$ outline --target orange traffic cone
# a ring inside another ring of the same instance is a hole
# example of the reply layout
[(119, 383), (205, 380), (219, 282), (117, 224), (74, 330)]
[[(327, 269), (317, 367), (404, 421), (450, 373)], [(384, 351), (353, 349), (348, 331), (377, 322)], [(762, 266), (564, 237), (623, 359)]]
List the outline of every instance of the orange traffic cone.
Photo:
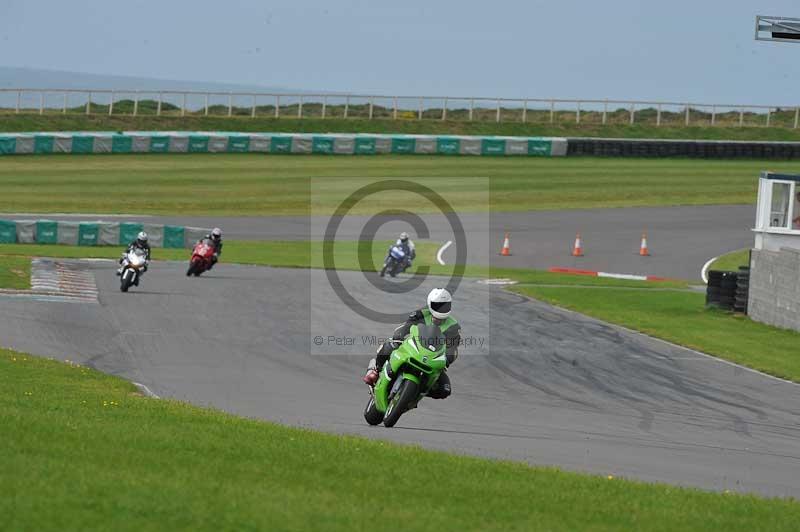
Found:
[(648, 251), (647, 237), (646, 232), (643, 232), (642, 235), (639, 254), (641, 256), (650, 256), (649, 249)]
[(582, 241), (580, 235), (580, 233), (577, 233), (573, 248), (572, 255), (578, 257), (583, 256)]
[(509, 256), (511, 255), (510, 248), (509, 233), (505, 233), (503, 245), (500, 255), (505, 256)]

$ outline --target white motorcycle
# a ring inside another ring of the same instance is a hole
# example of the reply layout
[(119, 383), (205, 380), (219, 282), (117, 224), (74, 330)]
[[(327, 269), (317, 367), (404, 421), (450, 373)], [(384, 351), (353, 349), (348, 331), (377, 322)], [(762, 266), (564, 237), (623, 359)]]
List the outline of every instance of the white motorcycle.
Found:
[(120, 277), (120, 288), (122, 292), (127, 292), (130, 286), (138, 286), (140, 278), (147, 266), (146, 252), (143, 249), (135, 248), (123, 255), (122, 267)]

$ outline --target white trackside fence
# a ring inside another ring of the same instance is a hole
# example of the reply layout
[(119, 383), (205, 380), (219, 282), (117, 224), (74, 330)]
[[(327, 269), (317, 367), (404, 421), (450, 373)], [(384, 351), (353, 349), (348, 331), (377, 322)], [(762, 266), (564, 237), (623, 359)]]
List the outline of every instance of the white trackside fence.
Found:
[(800, 123), (800, 105), (789, 106), (631, 100), (565, 99), (521, 99), (470, 97), (397, 96), (350, 94), (209, 92), (160, 90), (49, 89), (0, 89), (0, 114), (64, 114), (158, 116), (215, 116), (277, 118), (325, 118), (383, 120), (430, 120), (567, 124), (597, 124), (675, 126), (753, 126), (797, 128)]

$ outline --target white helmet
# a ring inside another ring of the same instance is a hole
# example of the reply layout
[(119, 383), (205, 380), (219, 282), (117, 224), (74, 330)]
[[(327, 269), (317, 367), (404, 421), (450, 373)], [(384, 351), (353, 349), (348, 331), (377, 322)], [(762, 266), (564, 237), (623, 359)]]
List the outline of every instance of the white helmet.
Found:
[(401, 242), (405, 242), (408, 241), (409, 237), (408, 233), (406, 232), (401, 232), (401, 235), (400, 233), (399, 238)]
[(444, 319), (448, 317), (451, 311), (452, 298), (450, 293), (445, 288), (435, 288), (427, 295), (427, 305), (433, 317), (439, 319)]
[(137, 239), (139, 241), (145, 243), (148, 241), (148, 236), (146, 232), (143, 231), (138, 234)]
[(218, 228), (214, 228), (211, 233), (212, 237), (213, 237), (216, 239), (222, 238), (221, 237), (222, 233), (220, 229)]

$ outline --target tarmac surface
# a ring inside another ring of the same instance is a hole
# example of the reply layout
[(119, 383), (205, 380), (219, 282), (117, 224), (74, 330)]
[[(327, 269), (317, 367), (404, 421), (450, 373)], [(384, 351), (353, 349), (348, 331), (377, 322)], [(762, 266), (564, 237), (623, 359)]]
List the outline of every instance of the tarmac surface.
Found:
[[(659, 207), (459, 214), (469, 245), (467, 261), (472, 264), (543, 269), (554, 267), (568, 267), (619, 273), (661, 276), (680, 279), (699, 280), (702, 267), (707, 260), (727, 252), (752, 246), (755, 207), (750, 205)], [(322, 240), (328, 217), (169, 217), (82, 215), (1, 215), (5, 217), (18, 219), (46, 217), (52, 219), (134, 221), (203, 227), (221, 226), (226, 238), (256, 240)], [(443, 243), (456, 237), (442, 215), (421, 215), (430, 232), (430, 240)], [(369, 216), (347, 216), (336, 236), (340, 240), (357, 240)], [(417, 235), (408, 224), (379, 216), (377, 239), (392, 239), (403, 229)], [(572, 246), (577, 232), (581, 233), (585, 257), (571, 257)], [(510, 233), (512, 257), (498, 256), (505, 232)], [(651, 257), (642, 257), (638, 254), (642, 233), (646, 229)], [(444, 259), (449, 262), (455, 261), (456, 245), (445, 251)]]
[[(122, 295), (112, 262), (60, 261), (95, 275), (99, 303), (58, 302), (0, 295), (0, 344), (30, 353), (74, 360), (143, 384), (158, 395), (216, 407), (242, 415), (338, 433), (355, 434), (466, 454), (517, 460), (581, 471), (721, 490), (727, 489), (771, 495), (800, 497), (800, 387), (752, 371), (469, 280), (463, 282), (457, 292), (455, 312), (470, 342), (450, 371), (454, 395), (443, 401), (424, 399), (419, 408), (404, 415), (394, 429), (367, 426), (361, 414), (369, 395), (359, 379), (374, 348), (368, 335), (391, 335), (392, 325), (372, 323), (349, 310), (332, 291), (324, 272), (222, 264), (201, 278), (185, 278), (185, 263), (154, 263), (139, 287)], [(430, 278), (413, 292), (388, 295), (399, 281), (375, 279), (377, 288), (357, 272), (340, 272), (340, 280), (352, 296), (368, 305), (407, 311), (419, 307), (427, 289), (444, 281)]]

